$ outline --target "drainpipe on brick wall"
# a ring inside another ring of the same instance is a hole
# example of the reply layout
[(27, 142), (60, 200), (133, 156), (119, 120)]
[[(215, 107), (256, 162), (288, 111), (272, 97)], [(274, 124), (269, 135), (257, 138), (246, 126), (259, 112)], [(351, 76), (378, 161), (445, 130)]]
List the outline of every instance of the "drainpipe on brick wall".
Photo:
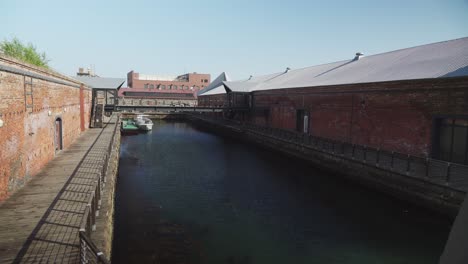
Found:
[(80, 127), (82, 132), (85, 131), (85, 125), (84, 102), (84, 86), (82, 83), (80, 86)]

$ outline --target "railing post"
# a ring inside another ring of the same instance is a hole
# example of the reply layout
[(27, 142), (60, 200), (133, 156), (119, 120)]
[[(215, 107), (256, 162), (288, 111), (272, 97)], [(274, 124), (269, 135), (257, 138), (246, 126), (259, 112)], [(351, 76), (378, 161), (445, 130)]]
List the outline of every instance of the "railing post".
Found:
[(363, 149), (363, 162), (366, 163), (367, 163), (367, 146), (364, 146)]
[(376, 154), (376, 166), (379, 167), (380, 157), (380, 148), (378, 148)]
[(411, 158), (409, 154), (407, 156), (407, 164), (406, 171), (406, 175), (409, 175), (410, 173), (410, 166)]
[(332, 154), (335, 154), (335, 141), (331, 141), (333, 142), (332, 145)]
[(85, 240), (83, 239), (81, 234), (79, 235), (80, 241), (80, 259), (82, 264), (84, 264), (88, 263), (87, 256), (87, 245)]
[(426, 157), (425, 166), (426, 164), (425, 171), (425, 178), (428, 179), (429, 177), (429, 164), (430, 166), (429, 162), (430, 162), (429, 158)]
[(450, 184), (450, 179), (451, 167), (451, 163), (449, 162), (447, 163), (446, 178), (446, 186), (449, 186)]
[(341, 155), (344, 156), (345, 154), (344, 147), (345, 149), (344, 145), (345, 147), (345, 143), (343, 142), (340, 143), (341, 151)]
[(353, 144), (352, 147), (352, 159), (355, 159), (355, 144)]
[(391, 166), (390, 167), (392, 171), (394, 168), (394, 151), (392, 151), (391, 154)]
[(97, 205), (96, 216), (99, 216), (99, 214), (101, 206), (101, 184), (99, 180), (98, 182), (98, 186), (96, 191), (97, 193), (96, 197), (97, 203), (96, 201)]

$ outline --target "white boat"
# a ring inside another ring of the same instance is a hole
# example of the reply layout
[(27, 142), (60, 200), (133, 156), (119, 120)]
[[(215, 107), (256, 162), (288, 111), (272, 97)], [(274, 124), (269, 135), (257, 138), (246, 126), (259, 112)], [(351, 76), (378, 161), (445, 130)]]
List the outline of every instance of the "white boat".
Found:
[(148, 118), (144, 115), (137, 115), (134, 119), (136, 124), (140, 130), (142, 130), (147, 131), (152, 130), (153, 124), (152, 120)]

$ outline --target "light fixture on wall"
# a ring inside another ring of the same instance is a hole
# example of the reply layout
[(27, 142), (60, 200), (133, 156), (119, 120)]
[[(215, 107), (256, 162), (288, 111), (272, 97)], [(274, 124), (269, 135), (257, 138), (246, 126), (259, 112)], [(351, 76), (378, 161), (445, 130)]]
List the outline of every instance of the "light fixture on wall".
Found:
[(0, 120), (0, 128), (3, 127), (4, 123), (4, 122), (1, 118)]
[(50, 109), (48, 112), (48, 116), (51, 116), (52, 115), (52, 111)]

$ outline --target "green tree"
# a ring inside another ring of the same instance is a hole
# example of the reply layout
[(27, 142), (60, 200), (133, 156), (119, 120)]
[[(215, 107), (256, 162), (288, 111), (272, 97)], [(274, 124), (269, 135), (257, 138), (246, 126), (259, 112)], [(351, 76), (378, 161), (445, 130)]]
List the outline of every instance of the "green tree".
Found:
[(6, 55), (15, 58), (24, 62), (32, 64), (41, 67), (46, 68), (50, 67), (48, 65), (49, 60), (47, 58), (45, 53), (39, 53), (34, 45), (30, 43), (26, 45), (22, 43), (18, 38), (14, 38), (10, 41), (6, 40), (0, 43), (0, 51)]

